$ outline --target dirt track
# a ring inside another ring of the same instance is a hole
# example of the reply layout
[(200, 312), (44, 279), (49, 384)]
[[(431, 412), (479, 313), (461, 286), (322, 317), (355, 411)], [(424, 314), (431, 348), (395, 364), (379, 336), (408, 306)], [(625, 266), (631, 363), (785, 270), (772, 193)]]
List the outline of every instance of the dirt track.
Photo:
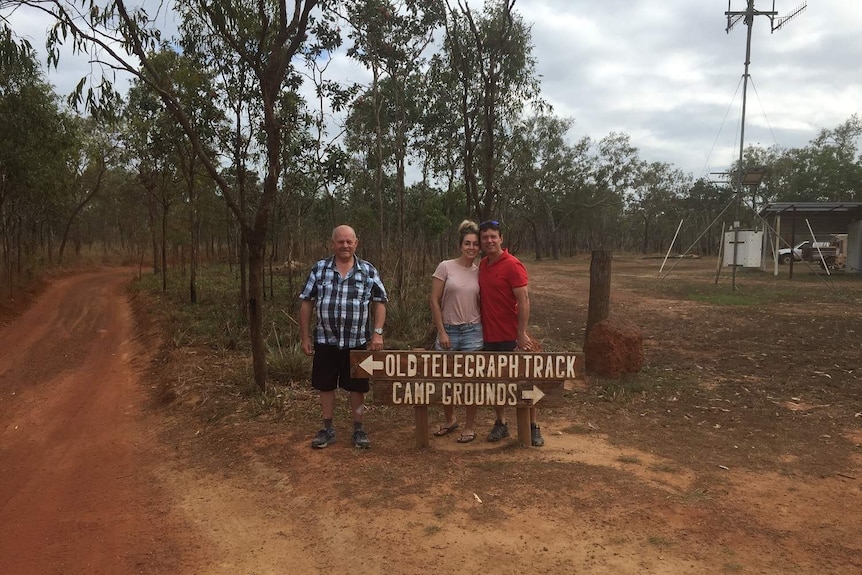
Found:
[[(367, 452), (349, 448), (345, 407), (336, 412), (340, 443), (319, 452), (307, 447), (316, 426), (316, 401), (306, 389), (284, 388), (285, 400), (297, 409), (278, 418), (248, 416), (234, 393), (236, 415), (216, 419), (202, 416), (215, 398), (191, 393), (167, 408), (153, 406), (150, 390), (158, 381), (182, 382), (186, 372), (205, 373), (210, 386), (220, 375), (203, 350), (183, 350), (154, 372), (132, 318), (122, 285), (131, 275), (120, 270), (86, 274), (57, 281), (24, 315), (0, 331), (0, 575), (119, 574), (184, 575), (394, 573), (690, 574), (745, 573), (857, 574), (862, 568), (862, 416), (858, 394), (861, 355), (852, 353), (827, 364), (829, 350), (859, 328), (860, 298), (841, 307), (817, 304), (818, 314), (765, 303), (755, 310), (648, 297), (630, 289), (642, 273), (619, 264), (612, 305), (645, 330), (648, 367), (639, 391), (620, 401), (608, 396), (614, 382), (594, 382), (563, 407), (541, 413), (548, 445), (542, 449), (516, 449), (511, 443), (458, 445), (452, 437), (433, 438), (428, 451), (413, 448), (410, 412), (374, 406), (365, 420), (375, 446)], [(585, 313), (585, 263), (531, 264), (536, 330), (575, 339)], [(769, 347), (777, 336), (805, 339), (812, 330), (824, 344), (815, 362), (786, 355), (785, 346)]]
[(0, 574), (21, 575), (146, 573), (155, 574), (179, 573), (188, 556), (185, 521), (172, 510), (172, 503), (159, 480), (165, 455), (153, 433), (158, 423), (145, 409), (146, 398), (137, 375), (142, 352), (133, 336), (133, 326), (124, 286), (131, 274), (127, 270), (74, 276), (55, 282), (30, 310), (0, 331), (0, 566)]

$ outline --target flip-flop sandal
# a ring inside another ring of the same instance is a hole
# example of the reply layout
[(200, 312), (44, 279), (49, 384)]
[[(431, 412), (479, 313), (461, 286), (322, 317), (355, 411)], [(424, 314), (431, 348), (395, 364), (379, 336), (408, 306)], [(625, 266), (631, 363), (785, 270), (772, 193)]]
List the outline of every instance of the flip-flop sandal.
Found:
[(446, 427), (442, 426), (436, 431), (432, 435), (440, 437), (447, 435), (452, 432), (456, 430), (460, 425), (456, 422), (451, 425), (452, 426)]
[(472, 434), (462, 434), (457, 441), (459, 443), (467, 443), (471, 442), (475, 439), (476, 435), (475, 433), (470, 433)]

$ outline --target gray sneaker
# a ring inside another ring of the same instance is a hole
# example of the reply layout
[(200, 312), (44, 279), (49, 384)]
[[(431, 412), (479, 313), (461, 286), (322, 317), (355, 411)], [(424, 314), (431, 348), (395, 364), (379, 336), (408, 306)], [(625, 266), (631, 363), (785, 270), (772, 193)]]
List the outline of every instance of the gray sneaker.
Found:
[(352, 441), (353, 445), (358, 448), (367, 449), (371, 447), (371, 444), (366, 433), (363, 429), (359, 429), (353, 432)]
[(536, 447), (540, 447), (544, 446), (544, 440), (538, 426), (533, 426), (535, 427), (531, 427), (531, 442), (532, 446)]
[(504, 438), (509, 437), (509, 432), (507, 424), (503, 423), (497, 423), (495, 422), (494, 426), (488, 436), (486, 441), (493, 442), (497, 442)]
[(330, 444), (335, 442), (336, 438), (335, 430), (332, 428), (327, 429), (325, 428), (318, 431), (311, 443), (311, 447), (321, 449), (326, 447)]

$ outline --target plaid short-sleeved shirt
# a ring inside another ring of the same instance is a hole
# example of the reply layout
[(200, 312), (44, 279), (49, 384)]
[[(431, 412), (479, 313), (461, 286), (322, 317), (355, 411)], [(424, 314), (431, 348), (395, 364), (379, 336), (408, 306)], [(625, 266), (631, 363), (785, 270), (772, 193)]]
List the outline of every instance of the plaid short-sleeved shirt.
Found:
[(365, 346), (371, 337), (370, 302), (387, 302), (387, 295), (378, 271), (371, 263), (354, 256), (354, 264), (347, 276), (342, 278), (337, 269), (334, 255), (317, 262), (311, 271), (299, 299), (314, 301), (318, 319), (315, 335), (315, 341), (322, 344), (333, 345), (341, 349), (351, 349)]

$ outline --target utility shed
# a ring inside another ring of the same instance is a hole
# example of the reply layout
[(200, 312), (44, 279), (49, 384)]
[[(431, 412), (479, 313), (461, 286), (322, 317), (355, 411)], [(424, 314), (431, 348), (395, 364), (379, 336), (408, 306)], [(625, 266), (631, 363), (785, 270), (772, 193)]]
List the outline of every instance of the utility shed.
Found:
[(816, 241), (828, 242), (834, 234), (848, 234), (847, 264), (846, 273), (862, 274), (862, 202), (778, 202), (769, 204), (760, 210), (759, 215), (773, 231), (769, 235), (769, 240), (764, 240), (763, 255), (764, 267), (768, 258), (774, 257), (778, 249), (794, 246), (804, 240), (812, 240), (812, 232)]

